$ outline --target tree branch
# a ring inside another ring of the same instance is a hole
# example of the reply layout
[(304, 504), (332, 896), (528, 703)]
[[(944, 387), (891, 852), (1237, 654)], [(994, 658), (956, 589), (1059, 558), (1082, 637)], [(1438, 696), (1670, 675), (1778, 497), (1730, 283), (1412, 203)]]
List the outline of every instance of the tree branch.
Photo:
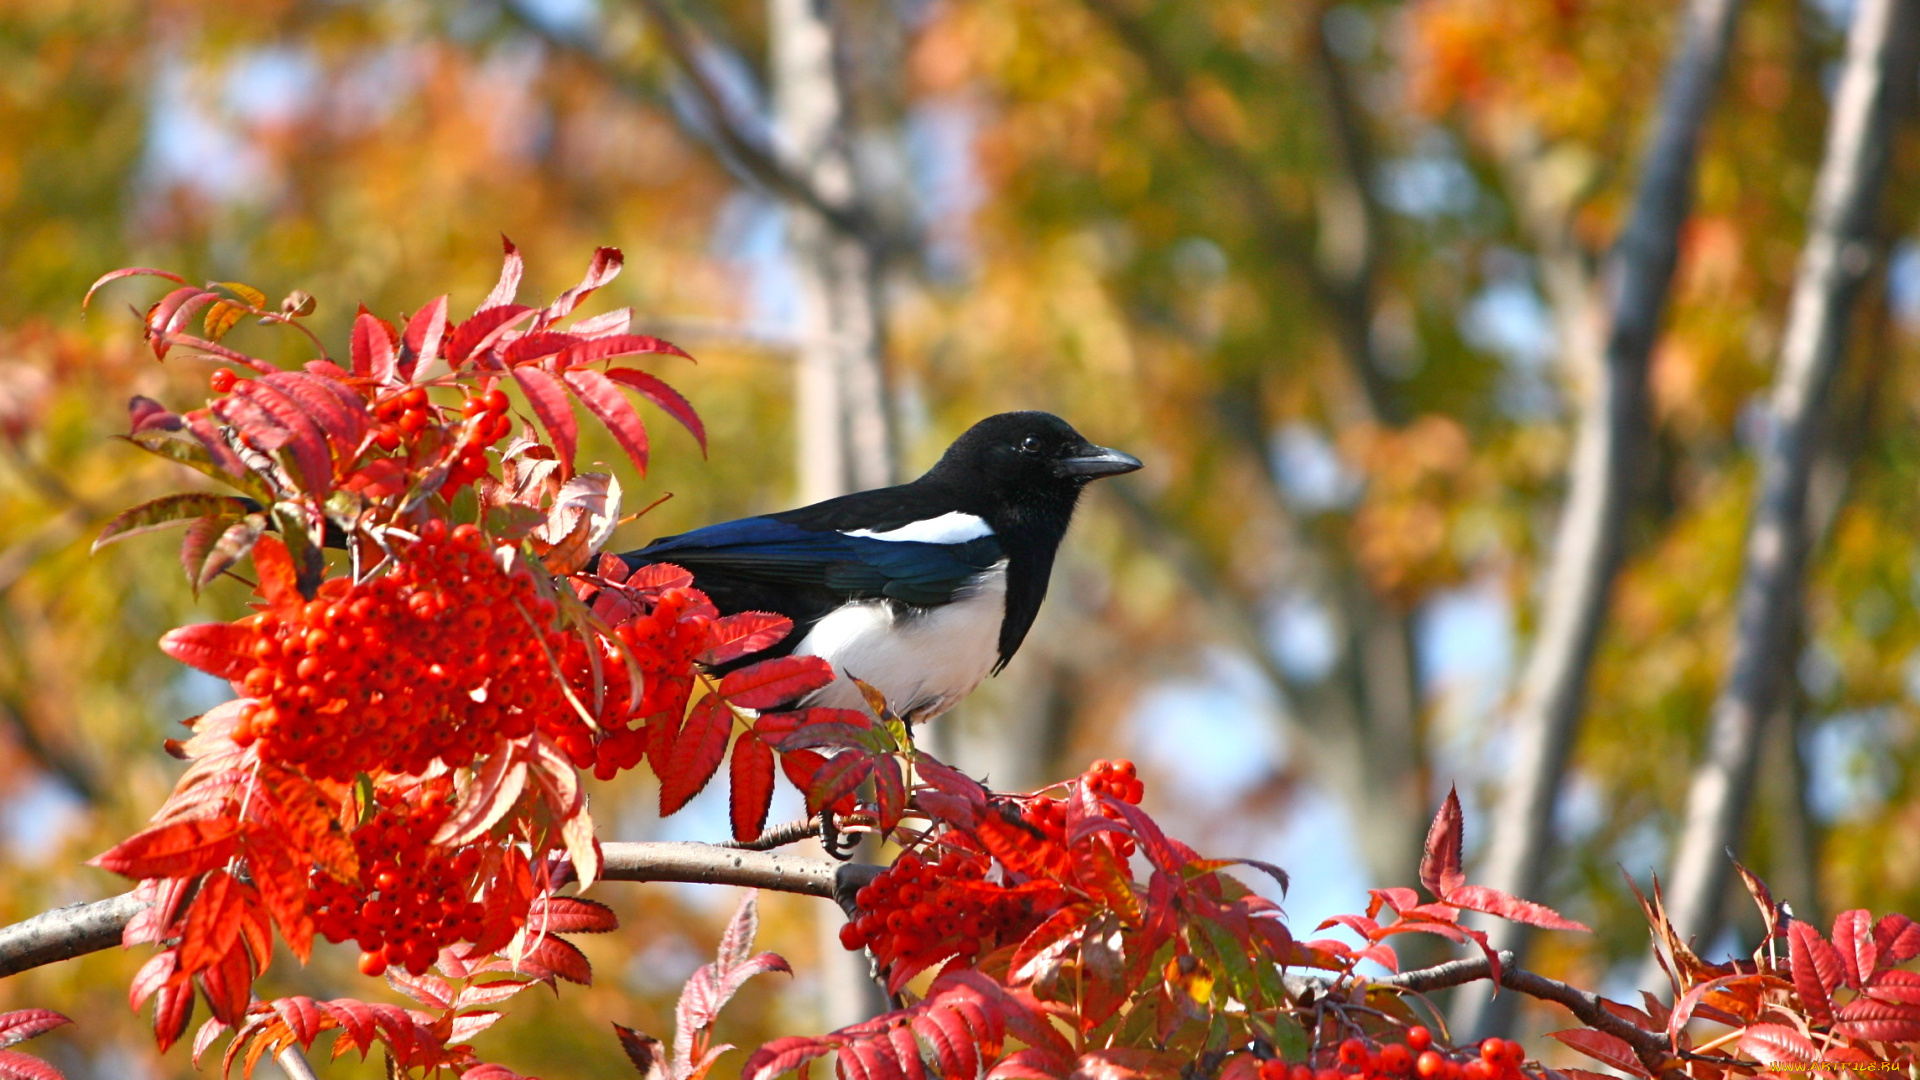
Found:
[[(1684, 223), (1691, 210), (1698, 146), (1741, 6), (1740, 0), (1690, 0), (1682, 15), (1683, 41), (1667, 71), (1654, 131), (1626, 224), (1601, 274), (1609, 321), (1594, 388), (1583, 403), (1570, 470), (1569, 491), (1546, 572), (1539, 631), (1522, 673), (1512, 717), (1517, 759), (1495, 821), (1484, 878), (1488, 885), (1519, 896), (1537, 895), (1551, 861), (1547, 853), (1556, 800), (1586, 702), (1589, 676), (1625, 547), (1626, 527), (1647, 445), (1647, 371), (1651, 350), (1663, 317)], [(1460, 1024), (1483, 1035), (1505, 1032), (1513, 1019), (1507, 1001), (1467, 1003)], [(1495, 942), (1524, 960), (1529, 933), (1520, 923), (1490, 925)]]
[[(604, 880), (641, 882), (662, 881), (732, 885), (834, 899), (836, 886), (845, 894), (870, 880), (882, 868), (858, 864), (842, 864), (826, 859), (773, 852), (759, 852), (693, 842), (604, 843)], [(146, 905), (130, 892), (101, 901), (68, 905), (0, 929), (0, 978), (118, 945), (127, 922)]]
[(1913, 79), (1916, 37), (1920, 37), (1920, 0), (1862, 0), (1855, 10), (1813, 203), (1809, 236), (1801, 254), (1771, 405), (1772, 424), (1761, 457), (1761, 484), (1746, 540), (1732, 663), (1712, 712), (1705, 756), (1693, 777), (1666, 907), (1682, 938), (1712, 933), (1729, 872), (1722, 851), (1740, 847), (1766, 718), (1777, 706), (1789, 672), (1806, 566), (1814, 539), (1808, 518), (1808, 489), (1822, 441), (1831, 387), (1844, 358), (1853, 303), (1878, 258), (1877, 211), (1887, 174), (1895, 119)]

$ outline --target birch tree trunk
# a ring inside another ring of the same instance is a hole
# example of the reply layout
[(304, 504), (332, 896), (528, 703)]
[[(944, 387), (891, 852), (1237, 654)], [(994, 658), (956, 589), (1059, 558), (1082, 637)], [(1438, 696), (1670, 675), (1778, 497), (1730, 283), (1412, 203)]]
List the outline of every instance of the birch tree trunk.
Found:
[[(1691, 0), (1682, 17), (1680, 49), (1668, 67), (1654, 131), (1627, 223), (1601, 274), (1607, 328), (1598, 358), (1568, 357), (1573, 370), (1595, 374), (1582, 400), (1567, 496), (1546, 574), (1539, 632), (1528, 656), (1511, 718), (1517, 744), (1511, 782), (1499, 802), (1481, 882), (1523, 897), (1537, 897), (1546, 878), (1555, 804), (1586, 701), (1589, 673), (1624, 550), (1625, 529), (1649, 440), (1646, 399), (1648, 362), (1666, 305), (1682, 227), (1691, 209), (1698, 146), (1741, 6), (1738, 0)], [(1507, 1033), (1512, 1023), (1512, 995), (1489, 1000), (1484, 994), (1469, 994), (1458, 1001), (1456, 1027), (1483, 1035)], [(1523, 964), (1529, 936), (1520, 924), (1501, 922), (1486, 926), (1497, 948), (1514, 950), (1517, 964)], [(1579, 350), (1584, 339), (1576, 336), (1566, 347)]]
[(1761, 459), (1760, 490), (1746, 540), (1733, 655), (1725, 683), (1713, 707), (1705, 753), (1694, 774), (1667, 893), (1667, 911), (1681, 936), (1708, 939), (1716, 932), (1730, 868), (1726, 852), (1741, 846), (1765, 722), (1786, 690), (1813, 531), (1808, 523), (1808, 484), (1824, 437), (1827, 399), (1845, 352), (1855, 298), (1878, 259), (1877, 211), (1888, 168), (1894, 123), (1914, 79), (1914, 52), (1920, 41), (1920, 0), (1858, 0), (1813, 202), (1809, 235), (1801, 255), (1771, 405), (1771, 425)]
[[(796, 447), (799, 496), (802, 504), (893, 483), (896, 471), (884, 371), (880, 257), (873, 239), (842, 228), (809, 206), (790, 199), (786, 205), (787, 245), (798, 293)], [(770, 81), (778, 156), (825, 201), (836, 206), (859, 207), (863, 200), (847, 92), (841, 76), (841, 31), (833, 0), (769, 0)], [(821, 1019), (830, 1029), (858, 1023), (889, 1008), (864, 954), (844, 951), (837, 935), (845, 914), (830, 906), (821, 906), (816, 934), (821, 955)]]

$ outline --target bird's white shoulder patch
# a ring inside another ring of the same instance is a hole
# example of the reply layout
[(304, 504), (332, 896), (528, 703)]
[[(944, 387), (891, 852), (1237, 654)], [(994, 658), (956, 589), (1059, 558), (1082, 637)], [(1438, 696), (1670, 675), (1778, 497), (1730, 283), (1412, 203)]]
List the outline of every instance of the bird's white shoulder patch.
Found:
[(992, 535), (993, 531), (986, 521), (975, 515), (954, 511), (881, 532), (865, 529), (846, 531), (847, 536), (902, 542), (918, 542), (938, 544), (957, 544)]

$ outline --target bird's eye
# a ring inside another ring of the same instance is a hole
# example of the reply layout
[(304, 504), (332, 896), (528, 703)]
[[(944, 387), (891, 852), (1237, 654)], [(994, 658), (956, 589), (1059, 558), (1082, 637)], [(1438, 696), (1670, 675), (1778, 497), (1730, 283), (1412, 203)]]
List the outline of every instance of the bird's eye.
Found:
[(1022, 453), (1031, 454), (1038, 454), (1042, 448), (1042, 439), (1036, 435), (1029, 435), (1023, 439), (1019, 445), (1019, 449)]

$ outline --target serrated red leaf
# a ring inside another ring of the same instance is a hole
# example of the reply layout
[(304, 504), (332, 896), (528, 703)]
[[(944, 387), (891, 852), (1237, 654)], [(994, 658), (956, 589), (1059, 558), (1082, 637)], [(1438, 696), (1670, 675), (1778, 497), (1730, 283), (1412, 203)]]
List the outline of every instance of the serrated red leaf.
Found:
[(432, 974), (414, 975), (402, 969), (389, 967), (385, 973), (388, 984), (406, 996), (435, 1010), (444, 1010), (450, 1008), (456, 993), (446, 980)]
[(692, 434), (704, 455), (707, 451), (707, 438), (703, 422), (689, 401), (665, 382), (648, 373), (630, 368), (609, 368), (605, 374), (608, 379), (636, 390), (676, 420)]
[[(367, 1004), (356, 999), (334, 999), (317, 1003), (318, 1007), (338, 1024), (343, 1035), (342, 1041), (348, 1046), (359, 1050), (363, 1059), (375, 1036), (376, 1027), (373, 1015)], [(336, 1046), (336, 1057), (340, 1050)]]
[(659, 338), (647, 335), (622, 334), (594, 337), (571, 348), (558, 362), (561, 368), (573, 367), (624, 356), (654, 354), (673, 355), (692, 360), (690, 355), (671, 343)]
[(1889, 913), (1881, 918), (1874, 928), (1874, 941), (1885, 965), (1903, 963), (1920, 955), (1920, 924), (1902, 913)]
[(283, 832), (279, 836), (248, 844), (248, 867), (265, 907), (293, 953), (304, 965), (311, 953), (314, 928), (307, 904), (311, 867), (294, 859)]
[(255, 543), (252, 554), (261, 596), (272, 606), (303, 602), (298, 585), (298, 571), (284, 542), (277, 537), (263, 536)]
[(611, 247), (601, 247), (596, 249), (582, 282), (560, 294), (547, 308), (542, 317), (543, 322), (551, 322), (569, 315), (585, 298), (617, 277), (623, 268), (624, 256), (619, 249)]
[(269, 1004), (276, 1014), (283, 1020), (302, 1046), (310, 1046), (313, 1040), (321, 1031), (322, 1014), (316, 1002), (303, 994), (274, 1000)]
[(781, 641), (791, 632), (793, 622), (785, 616), (760, 611), (746, 611), (726, 616), (711, 623), (705, 650), (699, 657), (701, 662), (712, 665), (723, 664), (765, 649)]
[(544, 936), (524, 954), (526, 959), (550, 971), (559, 977), (581, 985), (591, 985), (592, 979), (591, 965), (579, 948), (562, 937)]
[(666, 769), (660, 776), (660, 811), (663, 817), (676, 812), (701, 791), (717, 771), (725, 755), (728, 738), (732, 729), (732, 713), (724, 701), (710, 694), (693, 707), (669, 750)]
[(872, 771), (873, 758), (850, 750), (825, 759), (811, 775), (802, 788), (809, 815), (818, 814), (823, 807), (839, 807), (841, 800), (849, 796)]
[(632, 461), (642, 476), (646, 474), (649, 455), (649, 441), (645, 426), (638, 413), (613, 382), (599, 372), (588, 367), (564, 371), (562, 378), (592, 413), (599, 418)]
[(83, 312), (90, 303), (92, 296), (102, 287), (114, 281), (135, 276), (149, 276), (158, 277), (182, 285), (186, 284), (186, 279), (174, 273), (154, 268), (140, 267), (129, 267), (116, 270), (103, 275), (94, 281), (83, 299)]
[(448, 296), (442, 295), (420, 309), (410, 318), (402, 336), (402, 349), (396, 365), (397, 372), (401, 379), (411, 381), (421, 361), (429, 361), (438, 355), (448, 327)]
[(1838, 1010), (1833, 1030), (1837, 1033), (1851, 1038), (1890, 1042), (1920, 1041), (1920, 1006), (1899, 1004), (1860, 997)]
[(223, 954), (210, 966), (200, 971), (198, 977), (201, 988), (213, 1015), (232, 1025), (242, 1023), (251, 999), (251, 985), (254, 972), (246, 950), (242, 948), (231, 948)]
[(513, 326), (534, 314), (537, 309), (520, 305), (509, 304), (482, 311), (455, 327), (447, 337), (443, 355), (451, 367), (456, 370), (473, 361), (493, 347)]
[(1463, 817), (1456, 789), (1450, 788), (1448, 796), (1434, 818), (1424, 845), (1424, 852), (1419, 871), (1420, 882), (1437, 898), (1443, 898), (1466, 883), (1462, 869)]
[(1636, 1076), (1647, 1077), (1651, 1075), (1628, 1043), (1616, 1036), (1590, 1029), (1581, 1028), (1550, 1032), (1549, 1036), (1594, 1059)]
[(872, 774), (875, 785), (875, 806), (877, 814), (877, 825), (883, 838), (889, 836), (904, 816), (907, 802), (907, 790), (899, 761), (891, 757), (875, 758)]
[(605, 904), (583, 897), (548, 895), (535, 902), (529, 913), (529, 920), (548, 933), (607, 933), (619, 928), (618, 916)]
[(1831, 989), (1837, 985), (1841, 976), (1839, 957), (1828, 943), (1807, 923), (1795, 919), (1789, 926), (1789, 958), (1793, 982), (1807, 1016), (1814, 1023), (1826, 1024), (1832, 1021)]
[(788, 704), (834, 680), (833, 666), (818, 656), (790, 656), (763, 661), (730, 673), (722, 680), (719, 693), (738, 707), (752, 709), (769, 709)]
[(754, 840), (762, 834), (768, 814), (774, 785), (773, 752), (757, 734), (744, 733), (735, 740), (730, 763), (731, 808), (730, 813), (734, 838), (742, 842)]
[(1864, 985), (1864, 979), (1873, 972), (1877, 963), (1877, 951), (1873, 939), (1871, 914), (1862, 908), (1840, 912), (1835, 918), (1831, 938), (1832, 944), (1841, 961), (1846, 982), (1857, 989)]
[(203, 1022), (193, 1041), (191, 1052), (191, 1060), (195, 1067), (199, 1069), (203, 1055), (220, 1036), (229, 1030), (229, 1026), (216, 1018), (211, 1018)]
[(336, 380), (302, 372), (275, 372), (264, 376), (258, 381), (273, 387), (296, 401), (335, 443), (341, 451), (349, 453), (356, 449), (368, 428), (368, 417), (364, 400), (355, 391)]
[(138, 833), (91, 860), (89, 864), (132, 878), (189, 877), (222, 865), (233, 853), (236, 846), (237, 824), (228, 818), (205, 818), (170, 823)]
[[(837, 1047), (837, 1043), (824, 1039), (801, 1036), (788, 1036), (775, 1039), (764, 1044), (749, 1057), (742, 1068), (742, 1080), (768, 1080), (803, 1068), (807, 1063), (833, 1052)], [(964, 1075), (955, 1072), (947, 1075)]]
[(356, 377), (371, 379), (378, 384), (391, 383), (394, 373), (394, 347), (389, 325), (362, 307), (357, 314), (352, 329), (350, 343), (350, 364), (352, 372)]
[(1549, 929), (1571, 930), (1591, 933), (1590, 929), (1577, 921), (1568, 919), (1546, 906), (1515, 897), (1490, 887), (1462, 885), (1446, 893), (1444, 899), (1447, 904), (1498, 916), (1512, 921)]
[(307, 412), (301, 403), (265, 379), (243, 380), (235, 388), (233, 393), (254, 403), (271, 416), (288, 434), (287, 445), (307, 492), (323, 498), (332, 488), (332, 460), (325, 432)]
[(565, 476), (572, 475), (578, 442), (578, 432), (569, 397), (560, 381), (550, 373), (536, 367), (518, 366), (509, 370), (525, 394), (533, 411), (547, 431)]
[(191, 985), (184, 977), (175, 977), (158, 988), (154, 995), (155, 1009), (153, 1023), (158, 1048), (163, 1054), (183, 1034), (191, 1019), (193, 1008), (194, 996)]
[(35, 1037), (60, 1026), (74, 1022), (70, 1018), (58, 1012), (42, 1008), (25, 1008), (0, 1014), (0, 1048), (5, 1048)]
[(159, 642), (161, 650), (174, 659), (189, 666), (225, 679), (236, 680), (242, 677), (256, 664), (250, 652), (254, 636), (241, 627), (224, 623), (206, 623), (179, 627), (166, 633)]
[(170, 981), (177, 970), (177, 950), (169, 948), (154, 954), (141, 967), (130, 982), (128, 1001), (131, 1009), (136, 1012), (143, 1007), (147, 1000)]
[(197, 894), (189, 905), (186, 926), (179, 949), (181, 969), (189, 973), (197, 973), (220, 962), (237, 944), (241, 921), (239, 884), (223, 869), (215, 869), (206, 875)]
[(65, 1080), (64, 1074), (48, 1062), (28, 1054), (16, 1051), (0, 1049), (0, 1080)]
[(499, 979), (472, 983), (462, 989), (456, 1001), (456, 1007), (463, 1008), (476, 1005), (492, 1005), (509, 999), (533, 984), (516, 979)]
[(478, 308), (476, 313), (498, 308), (512, 303), (517, 294), (524, 270), (524, 260), (515, 244), (504, 233), (501, 237), (504, 258), (501, 274), (496, 284)]

